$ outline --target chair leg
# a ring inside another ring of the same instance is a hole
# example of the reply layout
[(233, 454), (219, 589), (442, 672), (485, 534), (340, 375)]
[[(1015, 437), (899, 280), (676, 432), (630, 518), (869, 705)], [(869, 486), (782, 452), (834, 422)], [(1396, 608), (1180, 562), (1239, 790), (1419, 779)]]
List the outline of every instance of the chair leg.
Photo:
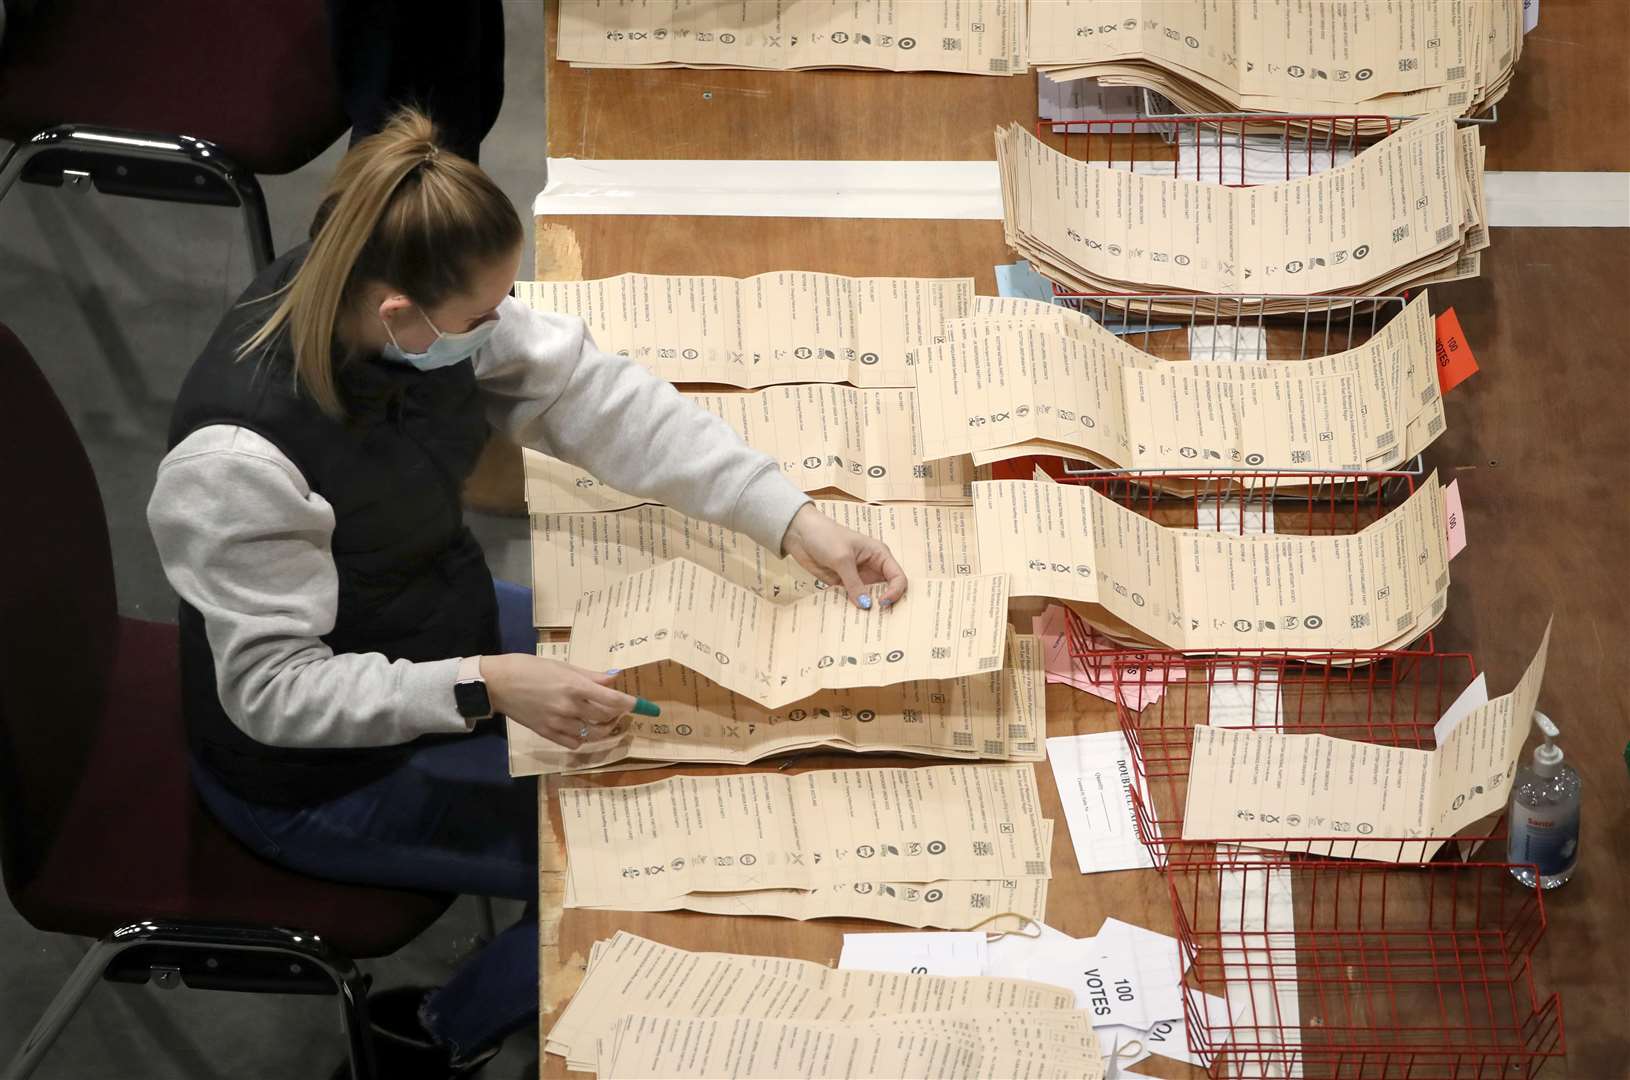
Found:
[(104, 938), (94, 943), (82, 958), (6, 1067), (2, 1080), (26, 1080), (74, 1015), (91, 989), (96, 985), (108, 964), (127, 944)]
[(349, 972), (335, 977), (340, 1001), (341, 1017), (345, 1033), (352, 1080), (376, 1080), (377, 1076), (370, 1029), (366, 1011), (366, 987), (360, 974), (353, 966)]
[(262, 191), (254, 174), (234, 172), (224, 177), (233, 187), (240, 201), (249, 243), (249, 248), (257, 273), (267, 267), (276, 258), (268, 212)]

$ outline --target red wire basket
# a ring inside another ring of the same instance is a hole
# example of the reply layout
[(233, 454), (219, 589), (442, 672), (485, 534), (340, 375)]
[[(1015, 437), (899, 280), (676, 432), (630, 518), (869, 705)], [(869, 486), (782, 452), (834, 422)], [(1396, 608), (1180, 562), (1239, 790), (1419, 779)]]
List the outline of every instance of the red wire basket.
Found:
[[(1250, 841), (1184, 840), (1182, 836), (1194, 727), (1209, 723), (1238, 729), (1324, 735), (1373, 744), (1429, 749), (1435, 745), (1433, 726), (1477, 673), (1468, 653), (1374, 652), (1355, 659), (1348, 656), (1232, 655), (1206, 658), (1147, 653), (1113, 665), (1119, 721), (1129, 744), (1138, 781), (1131, 793), (1136, 832), (1159, 866), (1205, 865), (1266, 857), (1260, 848), (1273, 847), (1272, 857), (1279, 860), (1373, 858), (1391, 862), (1424, 863), (1452, 838), (1464, 846), (1500, 840), (1500, 821), (1455, 837), (1391, 837), (1334, 833), (1313, 837), (1254, 838)], [(1164, 694), (1140, 711), (1131, 704), (1146, 699), (1157, 686)]]
[(1565, 1052), (1561, 1002), (1555, 994), (1542, 1000), (1536, 990), (1529, 958), (1547, 923), (1539, 888), (1518, 885), (1503, 864), (1436, 865), (1408, 870), (1373, 865), (1267, 862), (1248, 865), (1185, 867), (1167, 872), (1181, 955), (1188, 966), (1183, 995), (1190, 1046), (1219, 1077), (1256, 1078), (1456, 1080), (1533, 1077), (1546, 1059)]

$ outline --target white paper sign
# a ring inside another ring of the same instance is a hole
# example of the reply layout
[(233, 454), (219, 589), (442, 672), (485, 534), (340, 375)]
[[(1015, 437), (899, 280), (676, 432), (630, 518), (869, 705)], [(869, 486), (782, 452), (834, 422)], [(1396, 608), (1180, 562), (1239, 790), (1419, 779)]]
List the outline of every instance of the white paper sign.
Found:
[[(1047, 738), (1048, 756), (1080, 870), (1082, 874), (1152, 867), (1154, 863), (1150, 852), (1139, 840), (1133, 816), (1131, 794), (1136, 775), (1130, 751), (1121, 731)], [(1146, 787), (1138, 787), (1145, 806), (1152, 806)]]
[(905, 932), (845, 934), (838, 965), (840, 969), (922, 974), (941, 976), (978, 976), (986, 973), (986, 937), (984, 931), (952, 931), (948, 932)]

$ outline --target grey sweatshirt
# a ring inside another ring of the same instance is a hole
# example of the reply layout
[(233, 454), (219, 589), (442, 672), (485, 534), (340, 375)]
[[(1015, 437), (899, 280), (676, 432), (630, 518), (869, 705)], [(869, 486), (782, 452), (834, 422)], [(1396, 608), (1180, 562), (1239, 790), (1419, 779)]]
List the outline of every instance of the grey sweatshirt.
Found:
[[(335, 524), (332, 508), (275, 446), (249, 429), (219, 424), (195, 430), (164, 457), (146, 513), (166, 575), (178, 594), (202, 614), (215, 663), (218, 691), (226, 713), (247, 735), (265, 744), (290, 747), (347, 747), (399, 744), (424, 734), (465, 732), (469, 726), (454, 708), (453, 684), (460, 657), (431, 662), (388, 661), (382, 654), (335, 654), (319, 639), (335, 626), (339, 582), (329, 543)], [(808, 498), (786, 479), (773, 459), (747, 447), (730, 427), (630, 360), (598, 350), (578, 317), (537, 313), (510, 297), (499, 306), (499, 328), (473, 361), (488, 420), (517, 442), (577, 465), (618, 489), (665, 503), (691, 516), (738, 530), (778, 554), (790, 520)]]

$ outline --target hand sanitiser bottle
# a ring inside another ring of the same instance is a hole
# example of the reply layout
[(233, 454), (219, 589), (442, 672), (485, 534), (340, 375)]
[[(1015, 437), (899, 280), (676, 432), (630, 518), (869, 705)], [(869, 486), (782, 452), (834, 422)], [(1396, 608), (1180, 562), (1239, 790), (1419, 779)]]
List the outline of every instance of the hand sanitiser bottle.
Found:
[(1552, 741), (1560, 734), (1552, 720), (1537, 711), (1533, 718), (1546, 740), (1534, 750), (1532, 765), (1519, 768), (1515, 778), (1509, 814), (1508, 862), (1515, 864), (1510, 872), (1525, 885), (1532, 886), (1537, 879), (1542, 889), (1551, 889), (1567, 882), (1576, 868), (1580, 819), (1581, 782), (1577, 771), (1563, 762), (1564, 752)]

